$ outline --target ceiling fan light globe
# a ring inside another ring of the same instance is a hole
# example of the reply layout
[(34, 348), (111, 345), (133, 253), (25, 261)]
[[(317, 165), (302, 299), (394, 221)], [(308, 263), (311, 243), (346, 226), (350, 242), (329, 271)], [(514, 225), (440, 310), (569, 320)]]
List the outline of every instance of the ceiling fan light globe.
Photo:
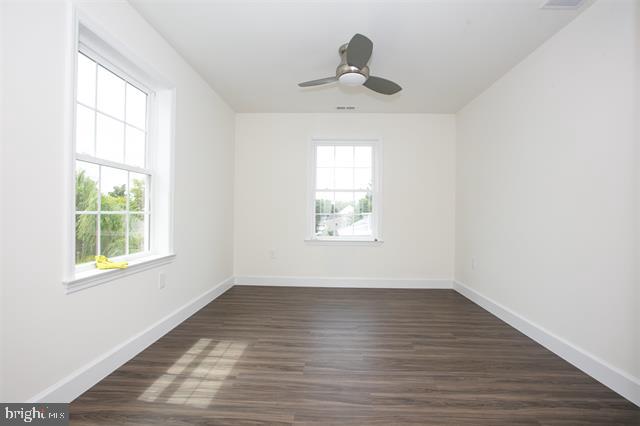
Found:
[(366, 77), (363, 74), (355, 72), (349, 72), (343, 74), (339, 76), (339, 83), (349, 86), (357, 86), (361, 85), (366, 81)]

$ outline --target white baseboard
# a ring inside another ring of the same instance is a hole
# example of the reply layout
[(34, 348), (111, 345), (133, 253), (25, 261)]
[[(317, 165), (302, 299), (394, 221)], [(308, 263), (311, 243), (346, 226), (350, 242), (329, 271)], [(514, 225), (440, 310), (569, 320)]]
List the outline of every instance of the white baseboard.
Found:
[(57, 402), (69, 403), (156, 341), (233, 286), (234, 278), (230, 277), (177, 309), (145, 330), (136, 335), (80, 368), (68, 376), (28, 400), (29, 403), (46, 402), (53, 403)]
[(459, 293), (556, 354), (576, 367), (640, 407), (640, 380), (614, 367), (583, 349), (552, 333), (540, 326), (514, 312), (508, 308), (491, 299), (462, 283), (454, 281), (453, 288)]
[(311, 277), (277, 276), (237, 276), (235, 279), (235, 285), (278, 286), (299, 287), (366, 288), (418, 289), (452, 289), (453, 285), (451, 280), (441, 279), (404, 279), (382, 278), (365, 278)]

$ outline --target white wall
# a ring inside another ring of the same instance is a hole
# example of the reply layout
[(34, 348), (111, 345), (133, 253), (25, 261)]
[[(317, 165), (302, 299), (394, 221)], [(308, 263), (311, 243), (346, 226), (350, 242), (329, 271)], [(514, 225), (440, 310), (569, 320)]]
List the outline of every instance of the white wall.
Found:
[[(403, 114), (347, 114), (238, 114), (236, 121), (235, 230), (235, 275), (240, 276), (261, 276), (352, 277), (410, 279), (453, 279), (454, 178), (455, 123), (453, 115)], [(312, 137), (353, 138), (383, 138), (383, 244), (375, 247), (318, 245), (306, 243), (307, 173), (308, 143)], [(276, 259), (270, 259), (271, 249), (276, 250)]]
[(68, 83), (68, 53), (71, 48), (71, 7), (66, 1), (2, 2), (2, 112), (2, 164), (1, 168), (2, 252), (1, 277), (3, 294), (1, 310), (2, 334), (1, 401), (22, 401), (28, 399), (157, 321), (180, 306), (232, 275), (233, 167), (234, 113), (154, 30), (125, 2), (88, 2), (81, 7), (115, 37), (128, 44), (144, 60), (176, 85), (177, 94), (175, 164), (175, 236), (176, 262), (162, 269), (167, 271), (167, 287), (161, 291), (157, 288), (157, 270), (147, 271), (104, 285), (69, 295), (62, 293), (63, 266), (65, 169), (68, 156), (64, 128), (70, 119), (65, 113), (65, 99), (72, 89)]
[(596, 3), (457, 114), (456, 279), (629, 376), (640, 377), (640, 299), (638, 293), (638, 171), (638, 85), (638, 3), (632, 0), (604, 0)]
[[(599, 1), (457, 115), (457, 155), (455, 118), (447, 115), (403, 114), (239, 114), (234, 122), (234, 113), (126, 2), (85, 2), (81, 8), (177, 85), (175, 232), (176, 262), (164, 268), (168, 275), (167, 289), (157, 290), (157, 269), (70, 295), (63, 294), (64, 191), (66, 166), (65, 98), (70, 93), (67, 56), (71, 40), (71, 5), (64, 0), (39, 2), (1, 1), (1, 132), (0, 323), (1, 338), (0, 401), (24, 401), (134, 335), (234, 273), (241, 276), (289, 276), (450, 279), (454, 276), (454, 193), (457, 197), (455, 276), (460, 281), (630, 375), (640, 377), (640, 292), (638, 288), (639, 202), (637, 133), (638, 113), (638, 8), (632, 0)], [(353, 138), (378, 137), (383, 139), (384, 244), (375, 247), (314, 245), (305, 243), (307, 143), (312, 136)], [(234, 182), (234, 131), (235, 135), (235, 199), (232, 189)]]

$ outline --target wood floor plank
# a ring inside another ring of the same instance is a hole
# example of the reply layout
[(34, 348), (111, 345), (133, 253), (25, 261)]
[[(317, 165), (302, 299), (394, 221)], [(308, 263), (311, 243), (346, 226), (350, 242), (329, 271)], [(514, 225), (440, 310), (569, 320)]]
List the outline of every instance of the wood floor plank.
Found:
[(304, 288), (237, 286), (218, 298), (74, 401), (70, 408), (72, 425), (113, 425), (393, 425), (640, 425), (640, 409), (571, 365), (452, 290), (419, 290)]

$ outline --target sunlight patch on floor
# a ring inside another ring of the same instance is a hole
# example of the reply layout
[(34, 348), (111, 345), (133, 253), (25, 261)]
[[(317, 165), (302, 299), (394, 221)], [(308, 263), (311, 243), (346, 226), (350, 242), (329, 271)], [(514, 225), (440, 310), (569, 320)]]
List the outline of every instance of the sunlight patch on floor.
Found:
[(210, 339), (200, 339), (187, 351), (162, 375), (143, 392), (137, 400), (148, 402), (164, 402), (172, 404), (181, 404), (202, 408), (206, 408), (211, 402), (238, 360), (239, 360), (247, 346), (245, 342), (221, 341), (213, 345)]

